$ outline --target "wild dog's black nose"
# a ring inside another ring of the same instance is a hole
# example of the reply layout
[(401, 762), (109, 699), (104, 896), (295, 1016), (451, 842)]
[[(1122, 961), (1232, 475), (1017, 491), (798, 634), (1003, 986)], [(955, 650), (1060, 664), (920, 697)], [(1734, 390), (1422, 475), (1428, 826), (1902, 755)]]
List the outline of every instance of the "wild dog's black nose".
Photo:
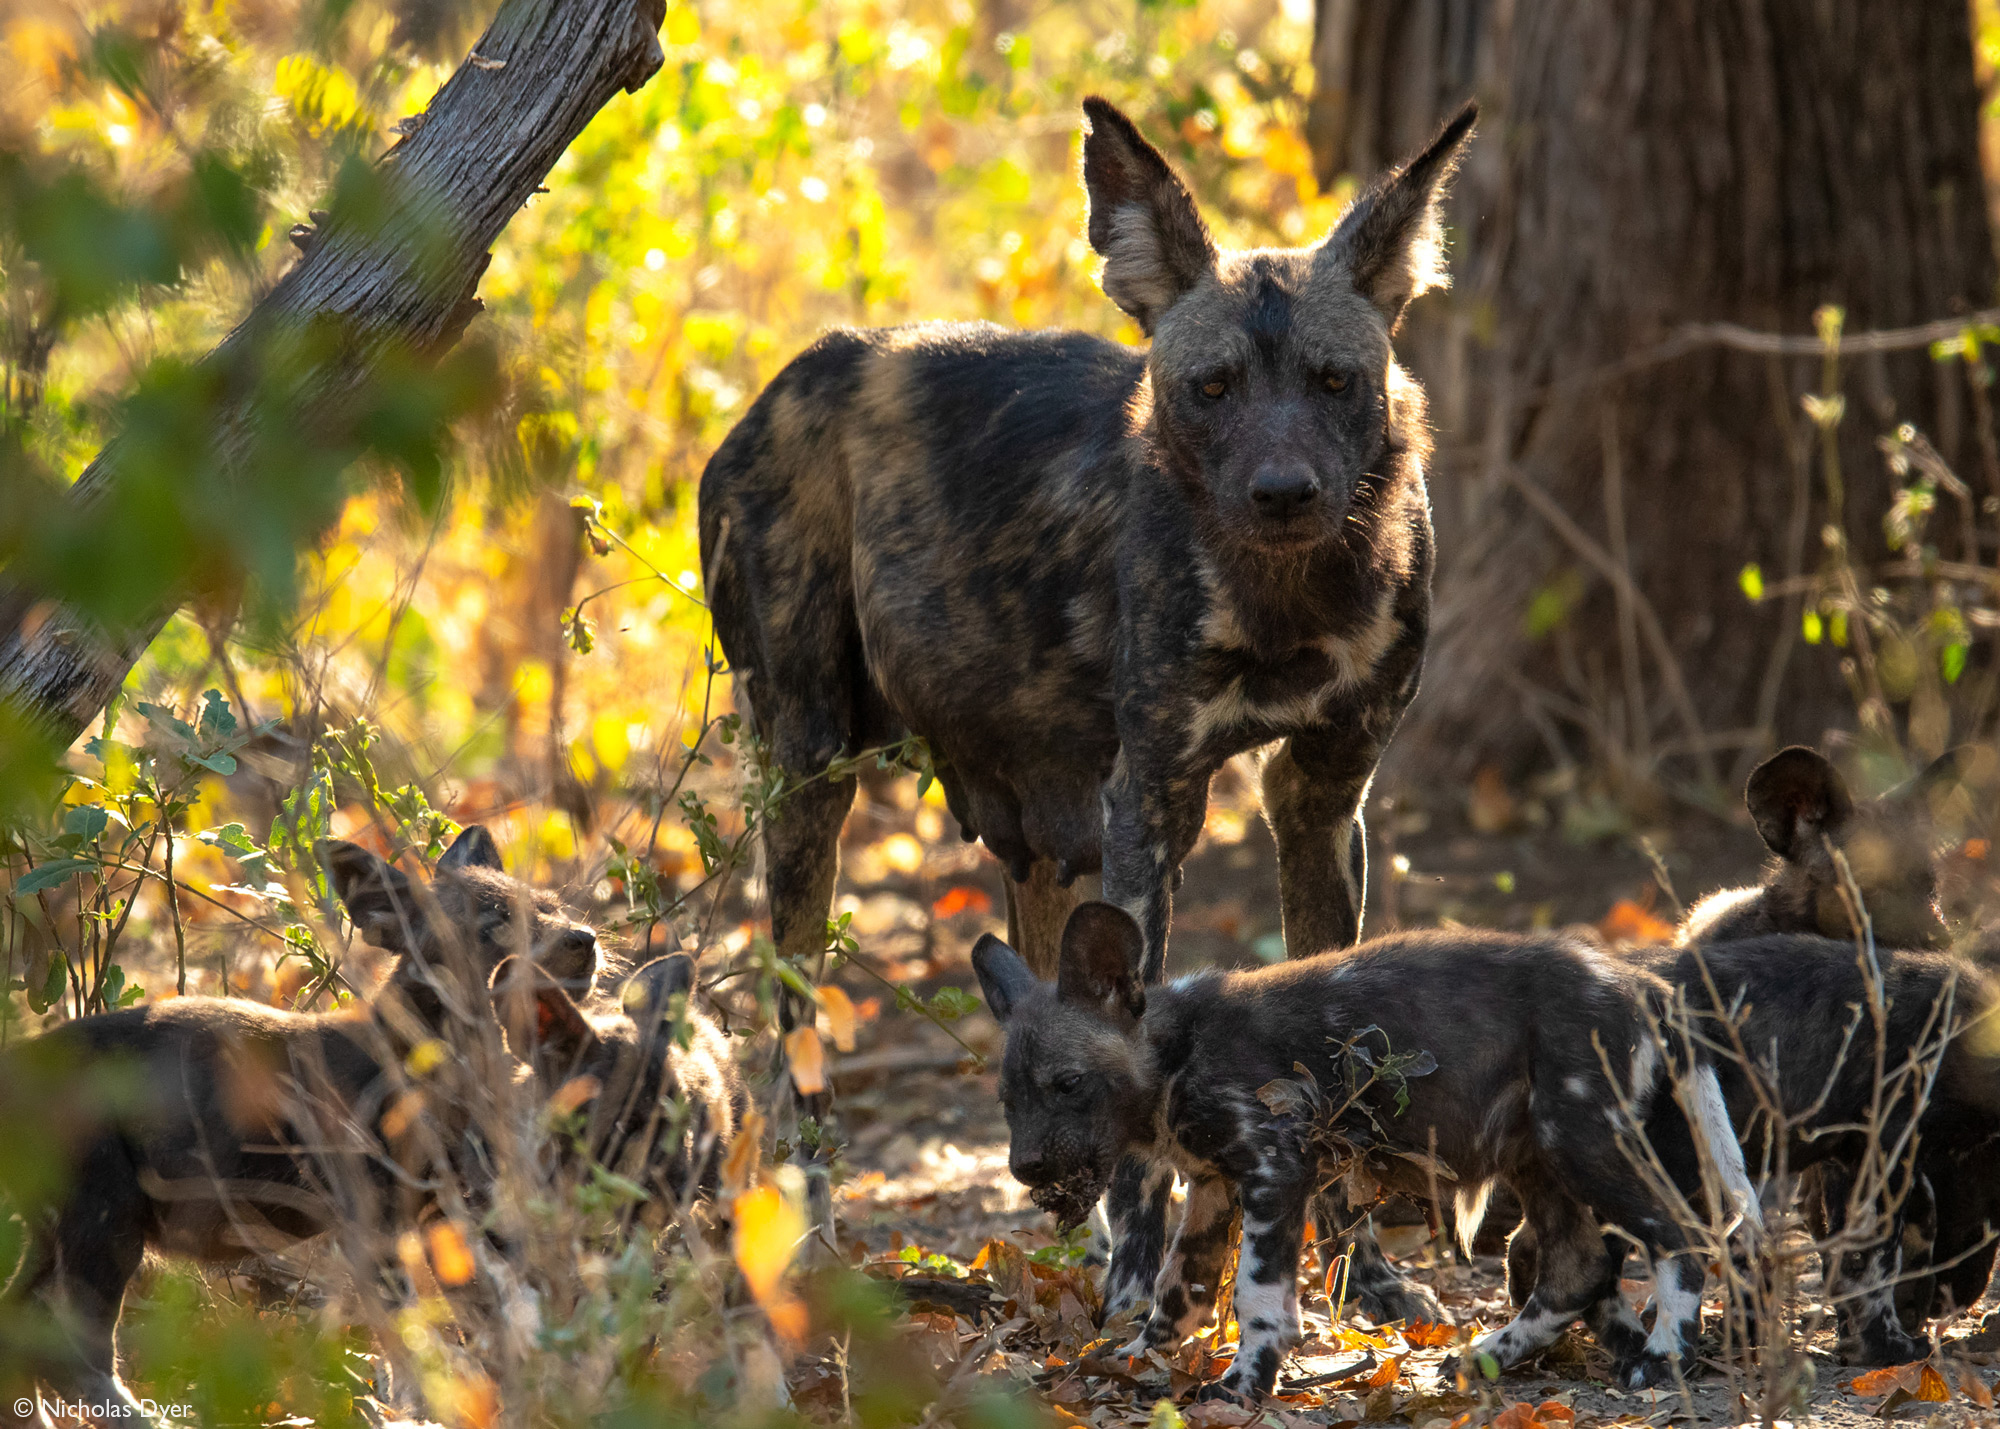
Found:
[(1010, 1170), (1017, 1180), (1027, 1185), (1037, 1185), (1049, 1180), (1050, 1167), (1045, 1157), (1039, 1152), (1028, 1152), (1016, 1149), (1010, 1157)]
[(1289, 517), (1309, 507), (1320, 496), (1321, 486), (1311, 467), (1304, 463), (1269, 463), (1257, 469), (1251, 481), (1251, 496), (1260, 515), (1277, 519)]

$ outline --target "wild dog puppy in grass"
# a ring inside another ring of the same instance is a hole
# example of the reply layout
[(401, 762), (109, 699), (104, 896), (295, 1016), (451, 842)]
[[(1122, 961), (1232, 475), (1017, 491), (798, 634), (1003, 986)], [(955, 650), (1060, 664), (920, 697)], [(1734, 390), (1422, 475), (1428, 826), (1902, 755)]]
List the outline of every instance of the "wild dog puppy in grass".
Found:
[(622, 985), (616, 1013), (586, 1013), (545, 969), (521, 957), (508, 958), (493, 974), (493, 994), (509, 1046), (577, 1124), (556, 1150), (569, 1159), (583, 1158), (630, 1183), (646, 1197), (635, 1209), (640, 1219), (656, 1228), (694, 1208), (716, 1188), (720, 1159), (742, 1122), (749, 1100), (725, 1035), (692, 1005), (695, 964), (686, 954), (671, 954), (641, 966)]
[[(1659, 1383), (1692, 1354), (1705, 1268), (1678, 1223), (1635, 1173), (1619, 1144), (1620, 1092), (1640, 1116), (1679, 1114), (1650, 1022), (1666, 990), (1642, 971), (1565, 937), (1466, 932), (1393, 935), (1344, 951), (1245, 973), (1198, 973), (1149, 991), (1143, 983), (1144, 934), (1122, 909), (1092, 902), (1071, 915), (1055, 982), (1040, 981), (1014, 950), (988, 935), (973, 954), (985, 999), (1008, 1033), (1000, 1080), (1013, 1172), (1065, 1227), (1082, 1220), (1125, 1155), (1177, 1170), (1189, 1183), (1183, 1217), (1158, 1274), (1147, 1324), (1123, 1354), (1175, 1346), (1213, 1313), (1232, 1215), (1243, 1216), (1235, 1308), (1242, 1344), (1215, 1392), (1244, 1399), (1268, 1393), (1300, 1329), (1295, 1279), (1308, 1205), (1317, 1189), (1356, 1154), (1385, 1182), (1422, 1189), (1430, 1173), (1405, 1157), (1426, 1158), (1455, 1179), (1463, 1228), (1476, 1224), (1487, 1189), (1502, 1181), (1520, 1198), (1544, 1246), (1537, 1283), (1519, 1317), (1471, 1346), (1504, 1368), (1534, 1354), (1583, 1317), (1615, 1360), (1621, 1387)], [(1688, 1080), (1693, 1104), (1705, 1110), (1698, 1138), (1754, 1215), (1747, 1178), (1710, 1069), (1697, 1064)], [(1607, 1224), (1647, 1246), (1661, 1289), (1650, 1334), (1618, 1293), (1623, 1244)]]
[(327, 1015), (295, 1013), (236, 999), (189, 997), (82, 1018), (10, 1049), (0, 1064), (0, 1198), (19, 1212), (28, 1237), (22, 1261), (0, 1300), (0, 1405), (9, 1416), (38, 1382), (66, 1400), (118, 1406), (129, 1417), (142, 1417), (116, 1374), (114, 1336), (125, 1292), (147, 1249), (209, 1262), (228, 1262), (331, 1229), (379, 1239), (481, 1171), (477, 1145), (467, 1134), (468, 1107), (510, 1075), (484, 991), (488, 974), (508, 954), (530, 957), (570, 985), (587, 986), (597, 963), (596, 936), (546, 895), (504, 875), (491, 836), (474, 826), (452, 844), (426, 887), (355, 844), (326, 844), (321, 859), (360, 936), (396, 954), (388, 979), (366, 1009)]
[[(1410, 161), (1367, 187), (1324, 240), (1305, 248), (1220, 251), (1173, 168), (1119, 109), (1089, 98), (1083, 156), (1090, 243), (1104, 259), (1103, 288), (1152, 342), (1143, 350), (1073, 332), (939, 324), (827, 334), (780, 372), (714, 454), (700, 482), (700, 545), (716, 630), (759, 744), (794, 792), (762, 827), (777, 951), (807, 968), (824, 955), (840, 830), (857, 782), (819, 777), (839, 755), (922, 735), (964, 837), (982, 839), (1007, 869), (1011, 936), (1042, 975), (1052, 975), (1076, 877), (1102, 870), (1104, 896), (1138, 920), (1147, 984), (1164, 976), (1172, 886), (1202, 827), (1211, 777), (1235, 754), (1275, 746), (1262, 765), (1262, 799), (1277, 842), (1284, 939), (1299, 955), (1352, 944), (1361, 932), (1365, 871), (1360, 809), (1375, 766), (1417, 687), (1428, 628), (1433, 542), (1423, 470), (1431, 442), (1422, 390), (1396, 362), (1390, 341), (1410, 300), (1446, 281), (1440, 204), (1476, 117), (1468, 104)], [(1156, 1270), (1167, 1187), (1128, 1172), (1111, 1204), (1118, 1240), (1108, 1297), (1129, 1306)], [(824, 1176), (813, 1177), (817, 1216), (824, 1217)]]

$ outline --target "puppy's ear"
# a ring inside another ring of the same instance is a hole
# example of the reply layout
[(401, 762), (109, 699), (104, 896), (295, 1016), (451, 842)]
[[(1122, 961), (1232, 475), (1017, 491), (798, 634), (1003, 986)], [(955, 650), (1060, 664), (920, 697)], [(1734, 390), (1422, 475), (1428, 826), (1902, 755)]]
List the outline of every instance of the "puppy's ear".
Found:
[(640, 967), (627, 979), (620, 996), (622, 1010), (641, 1030), (650, 1032), (670, 1011), (672, 999), (677, 995), (685, 996), (693, 988), (696, 970), (693, 958), (684, 953), (674, 953), (654, 960)]
[(1144, 1013), (1145, 995), (1140, 976), (1144, 940), (1137, 922), (1120, 908), (1105, 902), (1084, 902), (1073, 911), (1063, 933), (1057, 991), (1063, 1001), (1103, 1009), (1114, 1015), (1136, 1019)]
[(1753, 770), (1746, 785), (1745, 801), (1759, 832), (1770, 849), (1782, 858), (1795, 861), (1812, 851), (1822, 836), (1837, 837), (1851, 820), (1855, 806), (1843, 779), (1829, 760), (1809, 747), (1791, 746), (1776, 753)]
[(464, 828), (459, 836), (440, 858), (437, 865), (439, 871), (452, 871), (469, 867), (477, 867), (499, 872), (504, 870), (500, 852), (491, 834), (481, 825), (472, 825)]
[(587, 1020), (557, 982), (527, 958), (517, 955), (504, 958), (494, 970), (490, 987), (510, 1051), (546, 1081), (555, 1082), (570, 1076), (597, 1045), (597, 1037)]
[(1879, 796), (1883, 804), (1900, 803), (1911, 805), (1913, 812), (1929, 813), (1934, 803), (1946, 797), (1970, 777), (1979, 752), (1978, 746), (1964, 745), (1944, 752), (1914, 776)]
[(413, 950), (421, 917), (409, 878), (366, 848), (344, 840), (328, 840), (320, 846), (319, 857), (334, 890), (364, 941), (393, 952), (407, 953)]
[(1477, 104), (1469, 101), (1443, 126), (1427, 148), (1403, 166), (1379, 178), (1354, 201), (1323, 246), (1321, 261), (1344, 268), (1355, 289), (1381, 312), (1393, 333), (1409, 300), (1431, 289), (1448, 286), (1449, 275), (1444, 256), (1442, 213), (1445, 194), (1471, 134), (1478, 112)]
[(1083, 144), (1083, 174), (1088, 197), (1088, 236), (1092, 246), (1105, 260), (1102, 282), (1105, 293), (1150, 336), (1161, 315), (1216, 267), (1217, 252), (1188, 192), (1162, 156), (1124, 114), (1106, 100), (1092, 96), (1083, 105), (1090, 126)]
[(983, 934), (975, 944), (971, 957), (986, 1003), (995, 1020), (1004, 1025), (1019, 1005), (1039, 984), (1020, 954), (993, 934)]

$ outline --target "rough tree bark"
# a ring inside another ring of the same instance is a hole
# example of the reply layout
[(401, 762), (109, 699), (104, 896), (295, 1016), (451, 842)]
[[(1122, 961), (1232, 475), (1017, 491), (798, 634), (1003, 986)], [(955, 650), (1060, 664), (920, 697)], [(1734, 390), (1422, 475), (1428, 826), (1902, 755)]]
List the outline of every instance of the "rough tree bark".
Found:
[[(1772, 740), (1814, 740), (1855, 714), (1833, 658), (1799, 659), (1797, 599), (1747, 603), (1737, 576), (1752, 561), (1772, 578), (1816, 567), (1829, 510), (1798, 402), (1822, 376), (1816, 357), (1759, 354), (1705, 341), (1673, 342), (1669, 360), (1633, 361), (1701, 322), (1811, 335), (1820, 304), (1842, 306), (1848, 333), (1944, 319), (1994, 302), (1995, 268), (1979, 163), (1978, 99), (1965, 0), (1836, 5), (1800, 0), (1603, 4), (1593, 0), (1318, 0), (1321, 93), (1310, 123), (1323, 172), (1368, 173), (1412, 148), (1469, 92), (1483, 99), (1482, 131), (1455, 197), (1455, 292), (1419, 313), (1399, 346), (1430, 387), (1443, 443), (1433, 488), (1440, 528), (1439, 604), (1430, 665), (1395, 752), (1436, 772), (1532, 762), (1555, 730), (1652, 759), (1686, 759), (1690, 724), (1699, 724), (1710, 770), (1726, 782)], [(1981, 489), (1965, 370), (1917, 350), (1860, 354), (1843, 361), (1847, 417), (1840, 430), (1845, 532), (1858, 559), (1880, 556), (1890, 485), (1872, 441), (1899, 422), (1913, 422)], [(1538, 592), (1576, 596), (1566, 634), (1532, 636), (1524, 620)]]
[[(664, 17), (664, 0), (505, 0), (470, 56), (380, 163), (388, 205), (364, 225), (336, 211), (314, 230), (293, 231), (305, 255), (206, 360), (228, 374), (275, 333), (331, 318), (344, 336), (337, 354), (309, 371), (298, 386), (295, 419), (303, 431), (341, 430), (341, 415), (378, 363), (391, 352), (414, 352), (434, 360), (452, 346), (482, 306), (475, 293), (493, 242), (589, 121), (618, 90), (635, 91), (664, 63), (657, 32)], [(128, 628), (110, 631), (17, 585), (0, 594), (0, 697), (66, 747), (101, 711), (177, 606), (171, 598)], [(249, 470), (253, 411), (248, 393), (216, 418), (217, 481), (281, 481), (286, 474)], [(70, 499), (84, 504), (102, 498), (116, 476), (122, 445), (115, 437), (77, 480)]]

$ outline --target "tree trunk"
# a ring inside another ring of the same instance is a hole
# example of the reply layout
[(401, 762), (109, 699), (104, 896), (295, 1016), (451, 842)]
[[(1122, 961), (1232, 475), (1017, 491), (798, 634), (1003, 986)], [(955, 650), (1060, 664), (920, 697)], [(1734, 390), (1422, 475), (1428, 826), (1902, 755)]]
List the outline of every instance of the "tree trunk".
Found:
[[(357, 394), (383, 364), (409, 354), (433, 362), (455, 343), (482, 306), (474, 294), (492, 243), (591, 118), (618, 90), (636, 91), (665, 60), (656, 35), (664, 16), (664, 0), (506, 0), (472, 53), (380, 163), (382, 207), (368, 215), (337, 208), (316, 231), (293, 231), (305, 255), (206, 360), (229, 390), (218, 412), (212, 442), (218, 483), (279, 483), (297, 473), (257, 468), (258, 365), (275, 341), (296, 341), (312, 327), (328, 323), (339, 337), (326, 356), (304, 369), (284, 403), (286, 422), (307, 433), (344, 431)], [(18, 584), (0, 594), (0, 701), (63, 748), (105, 707), (187, 592), (169, 592), (141, 618), (113, 631)], [(126, 442), (114, 437), (78, 479), (69, 498), (83, 507), (106, 499), (117, 479)]]
[(1837, 521), (1858, 563), (1879, 559), (1892, 487), (1874, 440), (1903, 421), (1916, 424), (1961, 473), (1979, 469), (1965, 369), (1914, 346), (1844, 358), (1837, 372), (1847, 411), (1833, 441), (1842, 491), (1800, 403), (1825, 377), (1820, 357), (1757, 353), (1687, 333), (1686, 324), (1723, 323), (1810, 336), (1821, 305), (1844, 308), (1847, 334), (1961, 316), (1992, 301), (1996, 276), (1980, 164), (1977, 88), (1965, 0), (1829, 5), (1810, 0), (1603, 4), (1590, 0), (1319, 0), (1322, 95), (1311, 122), (1323, 170), (1365, 173), (1414, 149), (1468, 91), (1485, 101), (1482, 129), (1454, 200), (1454, 293), (1415, 312), (1398, 348), (1431, 390), (1442, 442), (1433, 485), (1442, 555), (1431, 660), (1395, 755), (1461, 774), (1481, 763), (1528, 764), (1547, 743), (1585, 739), (1627, 764), (1731, 782), (1774, 741), (1815, 740), (1856, 713), (1835, 657), (1800, 658), (1798, 596), (1747, 601), (1738, 578), (1754, 562), (1771, 583), (1821, 565), (1823, 528)]

